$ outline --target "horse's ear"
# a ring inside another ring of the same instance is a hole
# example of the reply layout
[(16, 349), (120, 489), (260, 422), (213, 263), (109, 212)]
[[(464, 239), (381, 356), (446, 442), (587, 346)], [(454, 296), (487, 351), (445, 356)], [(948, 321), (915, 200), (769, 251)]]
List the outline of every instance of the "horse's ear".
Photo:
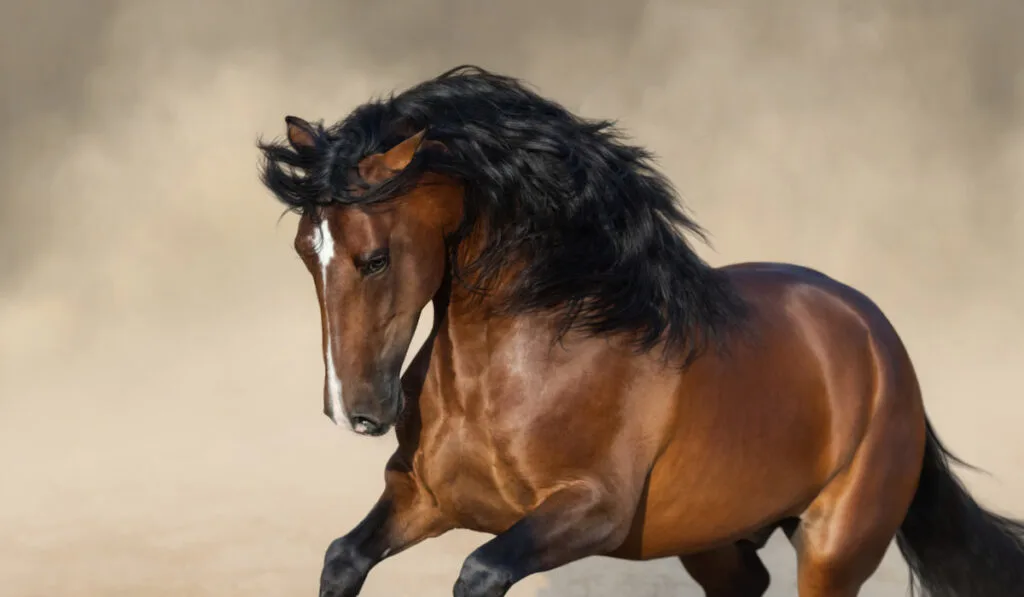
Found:
[(411, 161), (416, 152), (421, 148), (430, 147), (437, 147), (445, 150), (445, 146), (440, 142), (431, 140), (424, 140), (425, 131), (427, 130), (423, 129), (403, 141), (382, 155), (383, 162), (386, 167), (393, 171), (399, 171), (404, 169)]
[(316, 141), (316, 132), (310, 123), (298, 117), (289, 115), (285, 117), (288, 140), (295, 150), (311, 149), (315, 147)]

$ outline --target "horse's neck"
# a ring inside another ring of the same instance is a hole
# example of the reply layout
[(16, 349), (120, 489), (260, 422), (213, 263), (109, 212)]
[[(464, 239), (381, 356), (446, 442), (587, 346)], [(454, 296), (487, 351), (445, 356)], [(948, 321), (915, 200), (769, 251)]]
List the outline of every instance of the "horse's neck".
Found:
[(411, 362), (403, 377), (403, 386), (407, 397), (424, 416), (440, 415), (452, 408), (459, 408), (466, 395), (464, 388), (479, 381), (477, 371), (489, 362), (488, 341), (494, 339), (493, 327), (503, 319), (491, 317), (491, 310), (487, 304), (458, 291), (453, 294), (447, 281), (433, 301), (434, 319), (430, 333), (423, 346)]
[(432, 300), (433, 316), (432, 328), (428, 336), (402, 376), (403, 391), (407, 400), (417, 403), (431, 369), (436, 355), (437, 338), (446, 324), (448, 307), (450, 299), (450, 280), (446, 279), (441, 288)]
[(493, 365), (501, 366), (493, 362), (494, 350), (506, 340), (517, 341), (513, 336), (526, 334), (535, 341), (538, 335), (551, 334), (553, 341), (556, 326), (543, 317), (529, 315), (509, 316), (498, 309), (501, 294), (491, 293), (483, 297), (454, 281), (450, 269), (439, 290), (433, 298), (434, 319), (431, 332), (423, 346), (411, 363), (403, 379), (403, 386), (410, 402), (415, 401), (415, 409), (422, 417), (443, 416), (450, 411), (479, 406), (481, 380)]

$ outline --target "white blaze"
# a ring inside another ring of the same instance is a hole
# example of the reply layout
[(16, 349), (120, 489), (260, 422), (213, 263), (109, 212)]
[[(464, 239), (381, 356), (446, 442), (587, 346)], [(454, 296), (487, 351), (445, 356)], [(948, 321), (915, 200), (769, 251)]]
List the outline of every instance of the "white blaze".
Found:
[(321, 294), (323, 303), (325, 334), (326, 338), (325, 347), (325, 359), (327, 391), (332, 410), (331, 417), (336, 425), (341, 425), (345, 419), (342, 398), (342, 383), (336, 369), (332, 346), (333, 338), (330, 321), (327, 298), (328, 278), (328, 267), (335, 255), (335, 244), (326, 219), (322, 219), (317, 230), (316, 247), (316, 252), (321, 271), (323, 290)]

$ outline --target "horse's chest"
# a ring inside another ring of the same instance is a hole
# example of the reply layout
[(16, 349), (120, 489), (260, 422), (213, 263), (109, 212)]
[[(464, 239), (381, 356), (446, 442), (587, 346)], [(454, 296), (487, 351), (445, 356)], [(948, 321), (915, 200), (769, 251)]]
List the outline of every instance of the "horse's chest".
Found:
[(517, 469), (513, 454), (498, 441), (478, 430), (460, 426), (456, 423), (437, 430), (436, 439), (421, 446), (419, 467), (421, 479), (434, 497), (443, 513), (462, 527), (483, 532), (498, 533), (507, 528), (532, 508), (536, 499), (536, 492)]

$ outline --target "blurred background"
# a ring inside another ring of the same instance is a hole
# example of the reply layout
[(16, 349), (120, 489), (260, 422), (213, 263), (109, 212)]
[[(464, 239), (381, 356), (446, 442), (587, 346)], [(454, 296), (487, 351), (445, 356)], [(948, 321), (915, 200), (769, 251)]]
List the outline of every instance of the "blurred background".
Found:
[[(1024, 307), (1024, 4), (1015, 0), (850, 2), (799, 0), (668, 1), (548, 0), (242, 1), (4, 0), (0, 29), (0, 587), (10, 597), (315, 595), (324, 547), (363, 517), (383, 486), (382, 468), (395, 440), (361, 438), (335, 429), (321, 413), (320, 325), (312, 282), (291, 249), (295, 222), (258, 183), (256, 138), (282, 136), (285, 113), (334, 122), (360, 103), (468, 62), (520, 77), (583, 115), (618, 119), (637, 142), (651, 147), (713, 242), (702, 250), (710, 261), (786, 260), (816, 267), (866, 292), (882, 306), (910, 347), (936, 428), (954, 451), (990, 474), (963, 473), (968, 485), (987, 506), (1024, 516)], [(626, 563), (594, 558), (522, 582), (514, 596), (700, 596), (676, 561)], [(387, 561), (372, 573), (364, 596), (449, 596), (463, 558), (486, 537), (456, 531)], [(793, 551), (776, 537), (763, 556), (774, 574), (771, 596), (795, 595)], [(883, 597), (905, 595), (906, 567), (893, 552), (863, 594)]]

